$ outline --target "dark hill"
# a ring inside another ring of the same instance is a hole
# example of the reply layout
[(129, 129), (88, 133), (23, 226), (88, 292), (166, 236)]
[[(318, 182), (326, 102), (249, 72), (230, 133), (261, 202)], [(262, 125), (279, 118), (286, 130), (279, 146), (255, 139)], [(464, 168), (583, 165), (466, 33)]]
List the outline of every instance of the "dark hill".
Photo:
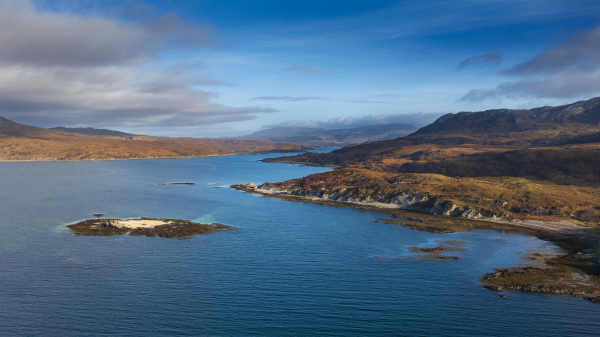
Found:
[(447, 114), (441, 117), (433, 123), (418, 130), (415, 135), (450, 133), (460, 133), (466, 131), (480, 133), (504, 133), (542, 130), (571, 129), (585, 127), (600, 127), (600, 98), (594, 98), (587, 101), (582, 101), (567, 105), (552, 107), (548, 106), (526, 110), (517, 110), (501, 109), (476, 112), (462, 112), (455, 114)]
[(40, 128), (17, 123), (7, 119), (3, 117), (0, 117), (0, 138), (13, 137), (38, 138), (42, 138), (53, 137), (62, 133)]
[(54, 130), (67, 132), (83, 134), (87, 135), (104, 136), (108, 136), (127, 137), (134, 136), (133, 134), (117, 131), (105, 129), (96, 129), (91, 127), (83, 128), (76, 128), (58, 127), (50, 128), (50, 130)]
[(442, 116), (435, 122), (406, 137), (347, 147), (327, 154), (308, 153), (300, 156), (271, 159), (267, 161), (282, 161), (344, 167), (355, 167), (397, 173), (435, 173), (458, 177), (513, 176), (572, 184), (600, 186), (600, 97), (557, 107), (544, 107), (526, 110), (514, 110), (504, 109), (475, 112), (464, 112)]

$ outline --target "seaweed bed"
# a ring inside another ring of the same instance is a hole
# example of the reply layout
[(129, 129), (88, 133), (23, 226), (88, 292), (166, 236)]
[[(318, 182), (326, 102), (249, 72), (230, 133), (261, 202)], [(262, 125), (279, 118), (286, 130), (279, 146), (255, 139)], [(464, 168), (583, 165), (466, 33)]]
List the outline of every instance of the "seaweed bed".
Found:
[[(498, 269), (481, 277), (482, 286), (489, 290), (501, 292), (508, 291), (521, 291), (580, 297), (595, 303), (600, 303), (600, 250), (597, 236), (583, 231), (580, 236), (510, 225), (444, 217), (422, 214), (416, 214), (393, 212), (392, 216), (399, 219), (379, 219), (378, 221), (401, 226), (409, 229), (439, 234), (466, 232), (476, 229), (491, 229), (500, 231), (504, 233), (520, 233), (535, 236), (545, 241), (551, 242), (561, 248), (562, 252), (550, 254), (533, 253), (523, 257), (524, 266), (519, 266)], [(425, 254), (420, 260), (439, 260), (444, 258), (442, 246), (433, 248), (422, 248), (412, 247), (412, 252)], [(510, 297), (504, 293), (500, 297)]]
[(427, 261), (436, 261), (455, 260), (459, 260), (460, 257), (452, 255), (445, 255), (448, 253), (463, 252), (467, 250), (466, 246), (468, 245), (467, 242), (458, 240), (437, 240), (438, 245), (434, 247), (408, 247), (408, 250), (412, 253), (419, 254), (412, 258), (416, 260)]
[(170, 223), (148, 228), (133, 228), (112, 226), (110, 222), (120, 219), (95, 219), (85, 220), (78, 223), (66, 226), (76, 235), (93, 236), (106, 236), (123, 235), (128, 234), (132, 236), (162, 237), (165, 238), (181, 238), (190, 237), (196, 235), (209, 234), (224, 231), (238, 230), (236, 228), (217, 223), (209, 224), (202, 224), (180, 219), (162, 219), (142, 217), (141, 220), (160, 220)]

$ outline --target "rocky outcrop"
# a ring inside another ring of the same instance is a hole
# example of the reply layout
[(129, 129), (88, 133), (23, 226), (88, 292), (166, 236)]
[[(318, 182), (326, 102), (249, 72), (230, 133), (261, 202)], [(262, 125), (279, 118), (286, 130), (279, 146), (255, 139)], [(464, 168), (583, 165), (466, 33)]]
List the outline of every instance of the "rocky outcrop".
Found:
[(311, 199), (319, 199), (378, 207), (393, 208), (415, 211), (436, 215), (458, 217), (470, 219), (497, 219), (497, 216), (493, 214), (488, 217), (483, 216), (479, 210), (469, 207), (461, 207), (453, 202), (442, 197), (433, 197), (426, 193), (412, 193), (408, 191), (402, 191), (392, 196), (375, 193), (368, 195), (362, 194), (354, 189), (340, 189), (332, 191), (318, 191), (295, 188), (289, 189), (274, 187), (267, 183), (258, 186), (251, 183), (236, 185), (245, 189), (249, 189), (260, 193), (286, 195), (306, 198)]
[(127, 227), (119, 220), (115, 219), (107, 219), (99, 222), (99, 226), (113, 228), (119, 228), (119, 229)]
[(241, 189), (246, 189), (255, 190), (257, 189), (257, 185), (253, 183), (242, 183), (244, 184), (235, 185), (241, 187)]
[(585, 296), (584, 299), (595, 303), (600, 303), (600, 296)]
[(165, 238), (183, 238), (196, 235), (209, 234), (224, 231), (238, 230), (236, 228), (217, 223), (207, 224), (195, 223), (187, 220), (175, 219), (164, 219), (146, 218), (144, 217), (139, 220), (155, 221), (159, 221), (164, 224), (151, 227), (140, 227), (136, 228), (128, 227), (125, 220), (115, 219), (94, 219), (86, 220), (67, 226), (75, 235), (86, 236), (104, 236), (123, 235), (128, 234), (132, 236), (162, 237)]
[(572, 267), (573, 263), (572, 263), (561, 264), (557, 259), (547, 267), (543, 268), (531, 267), (518, 267), (498, 269), (496, 272), (482, 276), (483, 286), (487, 289), (500, 292), (506, 290), (511, 290), (552, 294), (578, 296), (576, 297), (586, 296), (583, 298), (600, 304), (600, 279), (594, 275), (585, 275), (579, 270)]

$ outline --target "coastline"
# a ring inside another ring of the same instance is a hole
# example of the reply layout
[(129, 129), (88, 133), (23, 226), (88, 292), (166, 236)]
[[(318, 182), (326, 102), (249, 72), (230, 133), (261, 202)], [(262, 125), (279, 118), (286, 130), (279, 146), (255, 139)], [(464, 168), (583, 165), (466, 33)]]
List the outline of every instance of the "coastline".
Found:
[[(305, 151), (289, 150), (267, 150), (263, 151), (255, 151), (232, 153), (214, 154), (195, 156), (167, 157), (157, 157), (123, 158), (116, 158), (94, 159), (24, 159), (20, 160), (4, 159), (0, 159), (0, 163), (3, 162), (89, 162), (112, 161), (144, 160), (174, 159), (189, 159), (193, 158), (216, 157), (232, 156), (241, 155), (257, 155), (275, 153), (299, 153)], [(313, 149), (309, 148), (308, 150)]]
[(95, 159), (53, 159), (49, 160), (37, 159), (11, 160), (6, 160), (0, 159), (0, 163), (3, 162), (90, 162), (113, 161), (118, 161), (141, 160), (148, 160), (171, 159), (188, 159), (192, 158), (215, 157), (236, 155), (238, 154), (224, 154), (222, 155), (206, 155), (200, 156), (178, 157), (159, 157), (137, 158), (117, 158)]
[[(521, 291), (574, 296), (596, 303), (600, 303), (600, 235), (584, 230), (589, 228), (577, 225), (567, 221), (557, 222), (548, 222), (537, 220), (499, 219), (473, 219), (424, 213), (417, 210), (404, 209), (399, 206), (376, 202), (356, 202), (338, 201), (314, 197), (291, 195), (287, 192), (262, 189), (251, 183), (231, 185), (231, 188), (245, 192), (288, 201), (303, 202), (326, 206), (369, 210), (391, 215), (393, 219), (379, 219), (375, 220), (410, 229), (440, 234), (468, 231), (475, 229), (487, 229), (518, 233), (533, 236), (552, 243), (561, 249), (565, 254), (551, 255), (541, 255), (533, 257), (544, 267), (524, 266), (497, 269), (480, 277), (481, 286), (489, 290), (498, 292), (513, 291)], [(505, 292), (500, 297), (510, 297)], [(587, 282), (580, 282), (583, 278)]]
[(308, 202), (339, 207), (364, 209), (381, 211), (386, 210), (392, 210), (450, 218), (457, 220), (487, 222), (491, 223), (511, 226), (529, 228), (527, 229), (558, 233), (563, 235), (574, 236), (582, 238), (595, 238), (600, 239), (600, 234), (589, 233), (585, 231), (588, 227), (577, 225), (569, 221), (556, 221), (550, 222), (538, 220), (528, 220), (501, 218), (488, 218), (484, 217), (478, 218), (463, 218), (420, 212), (419, 210), (395, 204), (377, 202), (345, 201), (332, 200), (321, 197), (293, 195), (286, 191), (280, 191), (269, 189), (263, 189), (258, 186), (256, 188), (248, 187), (253, 185), (238, 184), (230, 187), (250, 193), (260, 194), (267, 196), (278, 197), (282, 199)]

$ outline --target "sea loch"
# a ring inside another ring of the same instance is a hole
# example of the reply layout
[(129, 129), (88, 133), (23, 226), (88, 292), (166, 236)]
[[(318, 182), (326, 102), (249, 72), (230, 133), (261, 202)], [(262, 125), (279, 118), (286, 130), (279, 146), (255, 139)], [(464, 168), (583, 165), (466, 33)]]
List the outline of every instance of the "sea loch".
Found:
[[(497, 268), (521, 264), (521, 256), (531, 250), (555, 248), (535, 237), (484, 230), (451, 234), (425, 233), (372, 220), (387, 217), (381, 213), (292, 202), (248, 194), (228, 188), (231, 183), (281, 181), (329, 169), (257, 162), (270, 155), (99, 162), (0, 162), (0, 185), (3, 189), (0, 204), (0, 335), (128, 335), (151, 336), (319, 335), (508, 336), (589, 336), (598, 334), (600, 305), (572, 297), (513, 292), (506, 299), (481, 287), (480, 276)], [(90, 217), (92, 213), (106, 213), (106, 217), (123, 218), (147, 217), (184, 219), (205, 223), (218, 222), (241, 230), (177, 239), (122, 236), (90, 237), (73, 235), (65, 226)], [(440, 240), (459, 240), (466, 249), (452, 254), (461, 260), (433, 261), (414, 259), (410, 247), (428, 247)], [(196, 185), (161, 185), (178, 181), (192, 182)]]

